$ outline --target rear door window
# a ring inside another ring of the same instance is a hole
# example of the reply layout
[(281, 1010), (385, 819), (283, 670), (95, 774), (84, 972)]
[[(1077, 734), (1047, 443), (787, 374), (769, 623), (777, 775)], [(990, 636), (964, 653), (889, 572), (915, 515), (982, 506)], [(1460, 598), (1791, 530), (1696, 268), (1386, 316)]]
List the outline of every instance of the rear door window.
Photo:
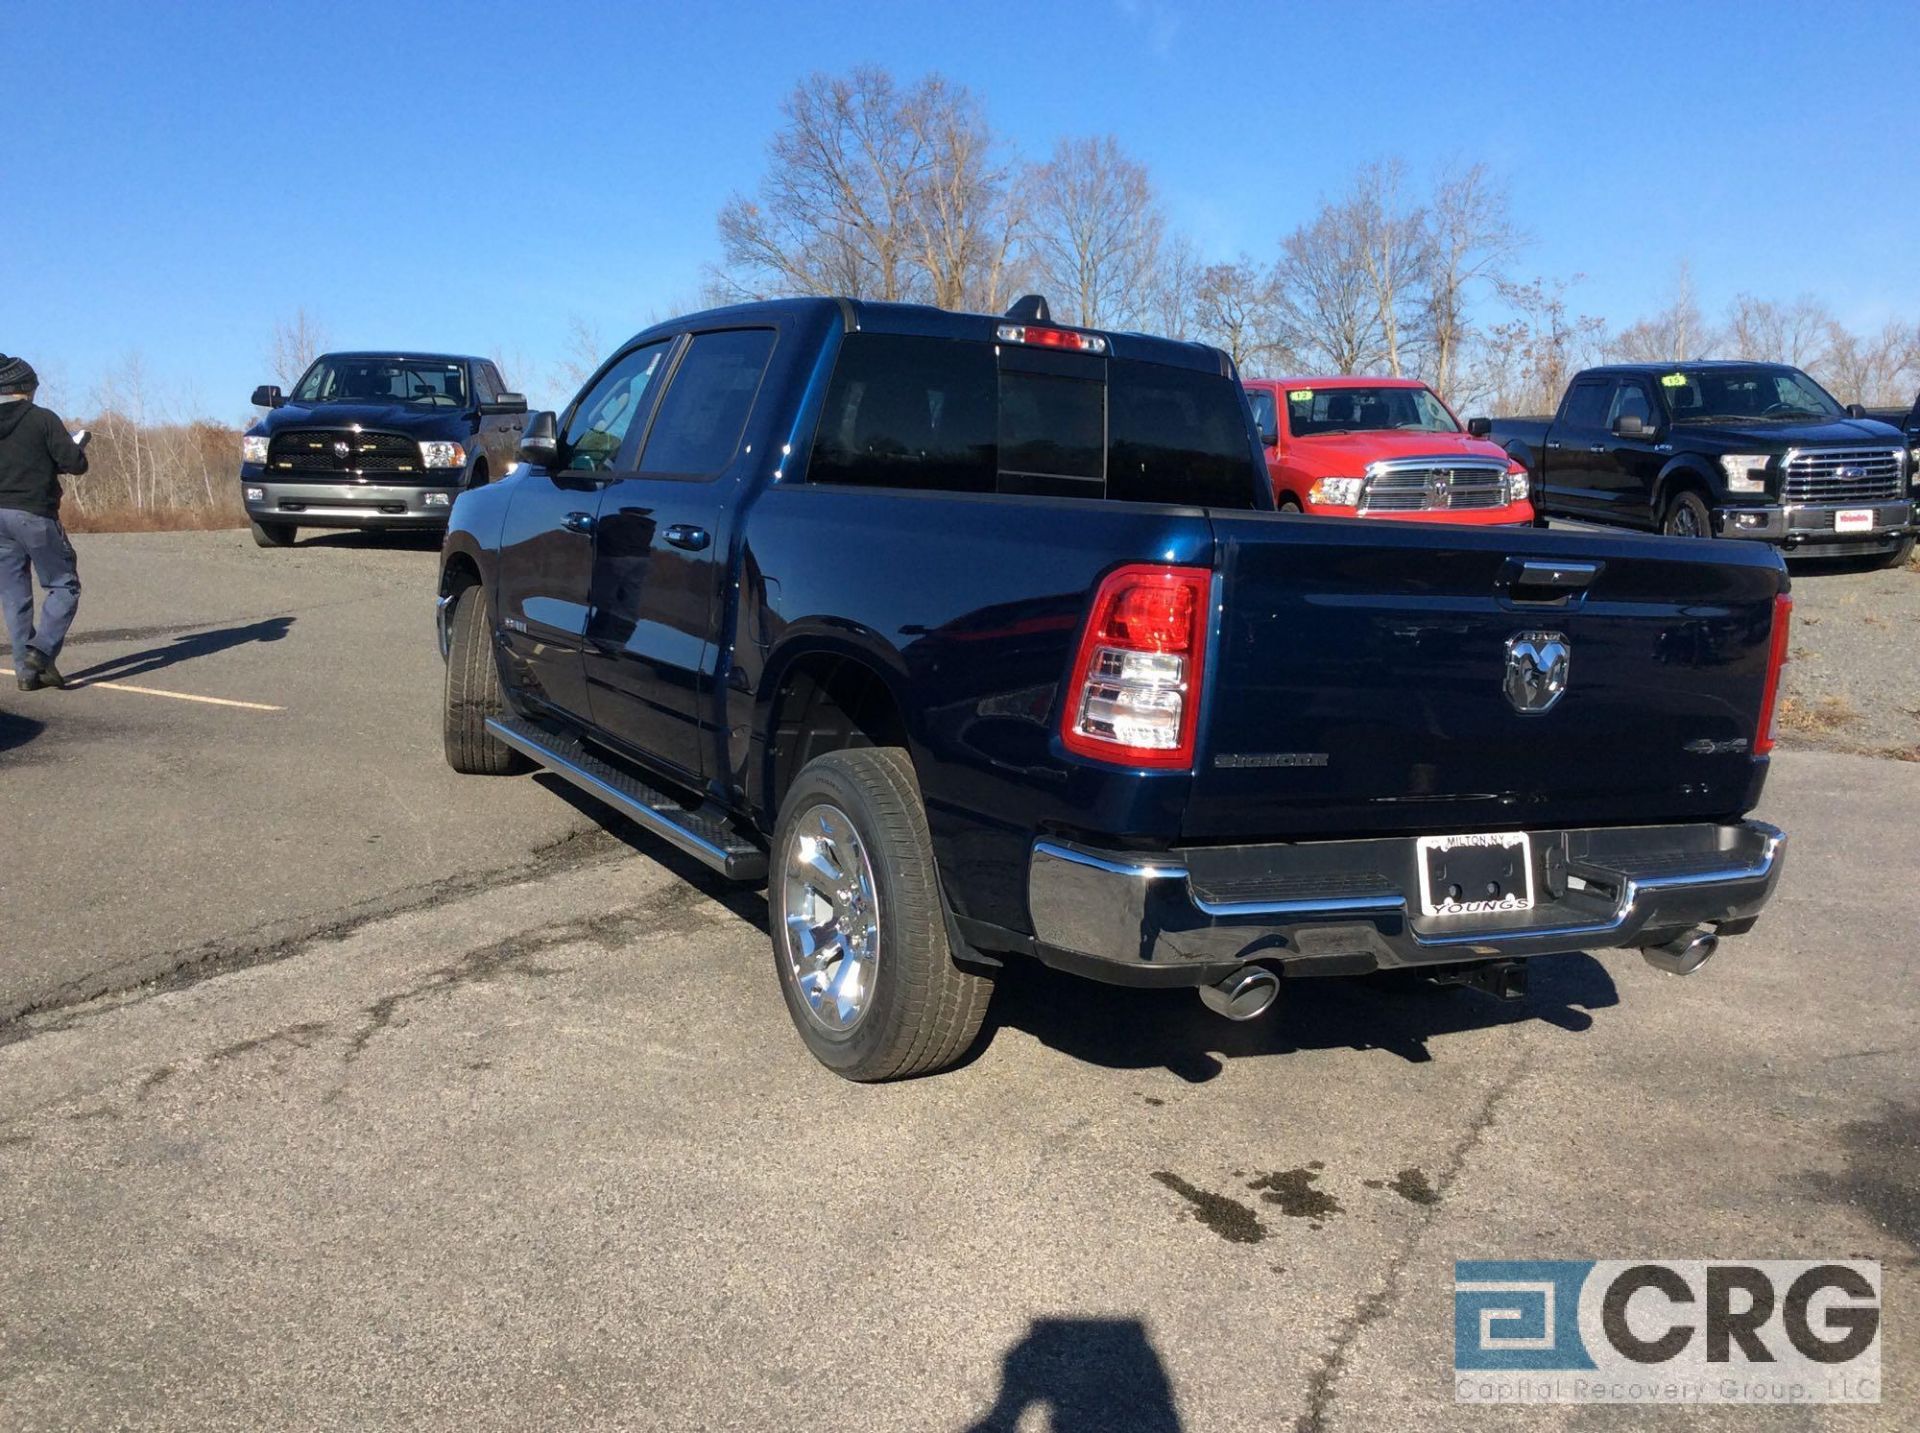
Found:
[(737, 450), (774, 346), (775, 334), (771, 329), (743, 329), (695, 334), (672, 377), (647, 437), (638, 471), (651, 475), (713, 476), (727, 467)]
[(1271, 434), (1278, 436), (1277, 405), (1273, 391), (1265, 389), (1247, 389), (1247, 396), (1257, 433), (1262, 435)]
[(1583, 428), (1604, 428), (1613, 388), (1612, 383), (1607, 381), (1579, 382), (1571, 389), (1560, 422), (1565, 426)]
[(1255, 506), (1256, 472), (1242, 394), (1235, 381), (1223, 375), (1136, 360), (1103, 360), (1012, 350), (998, 358), (992, 343), (913, 336), (857, 333), (846, 336), (827, 392), (808, 470), (811, 482), (970, 492), (1069, 495), (1147, 502), (1249, 508)]

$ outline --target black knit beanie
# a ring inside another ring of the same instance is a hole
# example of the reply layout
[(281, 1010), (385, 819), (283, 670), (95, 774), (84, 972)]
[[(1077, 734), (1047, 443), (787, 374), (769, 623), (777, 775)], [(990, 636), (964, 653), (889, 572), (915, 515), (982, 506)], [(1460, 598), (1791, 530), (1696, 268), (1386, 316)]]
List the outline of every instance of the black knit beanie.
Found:
[(0, 354), (0, 393), (23, 393), (38, 387), (38, 377), (34, 370), (24, 359)]

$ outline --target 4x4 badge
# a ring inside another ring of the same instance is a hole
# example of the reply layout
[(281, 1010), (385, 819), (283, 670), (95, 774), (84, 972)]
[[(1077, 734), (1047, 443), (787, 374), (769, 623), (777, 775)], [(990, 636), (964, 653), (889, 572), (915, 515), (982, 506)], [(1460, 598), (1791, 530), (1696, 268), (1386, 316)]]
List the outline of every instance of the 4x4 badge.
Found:
[(1512, 706), (1522, 713), (1540, 713), (1549, 710), (1560, 698), (1566, 689), (1570, 660), (1570, 647), (1564, 634), (1548, 631), (1525, 631), (1507, 640), (1503, 688)]

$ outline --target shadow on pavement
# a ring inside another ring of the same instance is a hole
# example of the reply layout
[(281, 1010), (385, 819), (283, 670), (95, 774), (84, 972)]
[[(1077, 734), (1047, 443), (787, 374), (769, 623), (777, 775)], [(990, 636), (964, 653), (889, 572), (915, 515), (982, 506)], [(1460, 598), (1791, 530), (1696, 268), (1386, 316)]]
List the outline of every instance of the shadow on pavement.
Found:
[(1439, 1036), (1522, 1022), (1541, 1022), (1574, 1034), (1591, 1028), (1592, 1011), (1619, 1003), (1614, 981), (1601, 961), (1582, 953), (1533, 958), (1529, 963), (1532, 990), (1525, 1000), (1507, 1003), (1466, 989), (1391, 982), (1382, 978), (1303, 978), (1284, 982), (1273, 1012), (1257, 1020), (1237, 1025), (1207, 1011), (1193, 992), (1139, 990), (1095, 983), (1024, 961), (1011, 961), (1001, 974), (984, 1036), (1001, 1027), (1020, 1028), (1052, 1048), (1092, 1064), (1117, 1069), (1163, 1068), (1188, 1082), (1203, 1083), (1223, 1073), (1226, 1060), (1338, 1048), (1385, 1051), (1415, 1064), (1433, 1059), (1428, 1042)]
[(967, 1427), (967, 1433), (1013, 1433), (1026, 1411), (1039, 1406), (1050, 1412), (1048, 1426), (1056, 1433), (1181, 1433), (1182, 1427), (1167, 1372), (1139, 1319), (1035, 1319), (1024, 1338), (1004, 1355), (1000, 1390), (994, 1406)]
[(443, 544), (445, 535), (440, 529), (417, 530), (405, 529), (373, 529), (363, 530), (325, 530), (310, 538), (302, 538), (296, 542), (297, 547), (439, 551)]
[(0, 753), (24, 746), (44, 731), (45, 723), (27, 716), (0, 710)]
[(279, 616), (237, 626), (202, 631), (178, 638), (169, 644), (109, 659), (79, 671), (67, 673), (70, 685), (83, 686), (92, 681), (121, 680), (147, 675), (179, 663), (252, 643), (274, 642), (284, 638), (295, 619), (290, 616)]
[[(1163, 1068), (1187, 1082), (1203, 1083), (1224, 1073), (1226, 1060), (1338, 1048), (1385, 1051), (1414, 1064), (1432, 1060), (1429, 1042), (1439, 1036), (1533, 1021), (1577, 1035), (1593, 1025), (1592, 1011), (1619, 1004), (1614, 980), (1602, 962), (1585, 952), (1531, 958), (1529, 996), (1510, 1003), (1477, 992), (1379, 976), (1303, 978), (1285, 982), (1272, 1013), (1240, 1025), (1209, 1012), (1191, 990), (1145, 990), (1109, 985), (1056, 971), (1026, 958), (1007, 956), (980, 1036), (960, 1064), (978, 1059), (1000, 1028), (1020, 1029), (1069, 1057), (1111, 1069)], [(765, 892), (730, 882), (556, 776), (540, 774), (534, 778), (612, 835), (698, 889), (764, 934), (770, 929)]]

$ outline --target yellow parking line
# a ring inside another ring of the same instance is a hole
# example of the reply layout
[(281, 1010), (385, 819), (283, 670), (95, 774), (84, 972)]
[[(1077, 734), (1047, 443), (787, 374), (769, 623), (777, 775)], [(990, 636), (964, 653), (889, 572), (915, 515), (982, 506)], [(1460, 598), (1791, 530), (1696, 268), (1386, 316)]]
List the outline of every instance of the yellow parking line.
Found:
[[(286, 709), (281, 706), (192, 694), (152, 688), (112, 680), (80, 680), (72, 683), (70, 689), (100, 688), (226, 707), (265, 712), (281, 712)], [(9, 668), (0, 668), (0, 676), (15, 676), (15, 672)]]

